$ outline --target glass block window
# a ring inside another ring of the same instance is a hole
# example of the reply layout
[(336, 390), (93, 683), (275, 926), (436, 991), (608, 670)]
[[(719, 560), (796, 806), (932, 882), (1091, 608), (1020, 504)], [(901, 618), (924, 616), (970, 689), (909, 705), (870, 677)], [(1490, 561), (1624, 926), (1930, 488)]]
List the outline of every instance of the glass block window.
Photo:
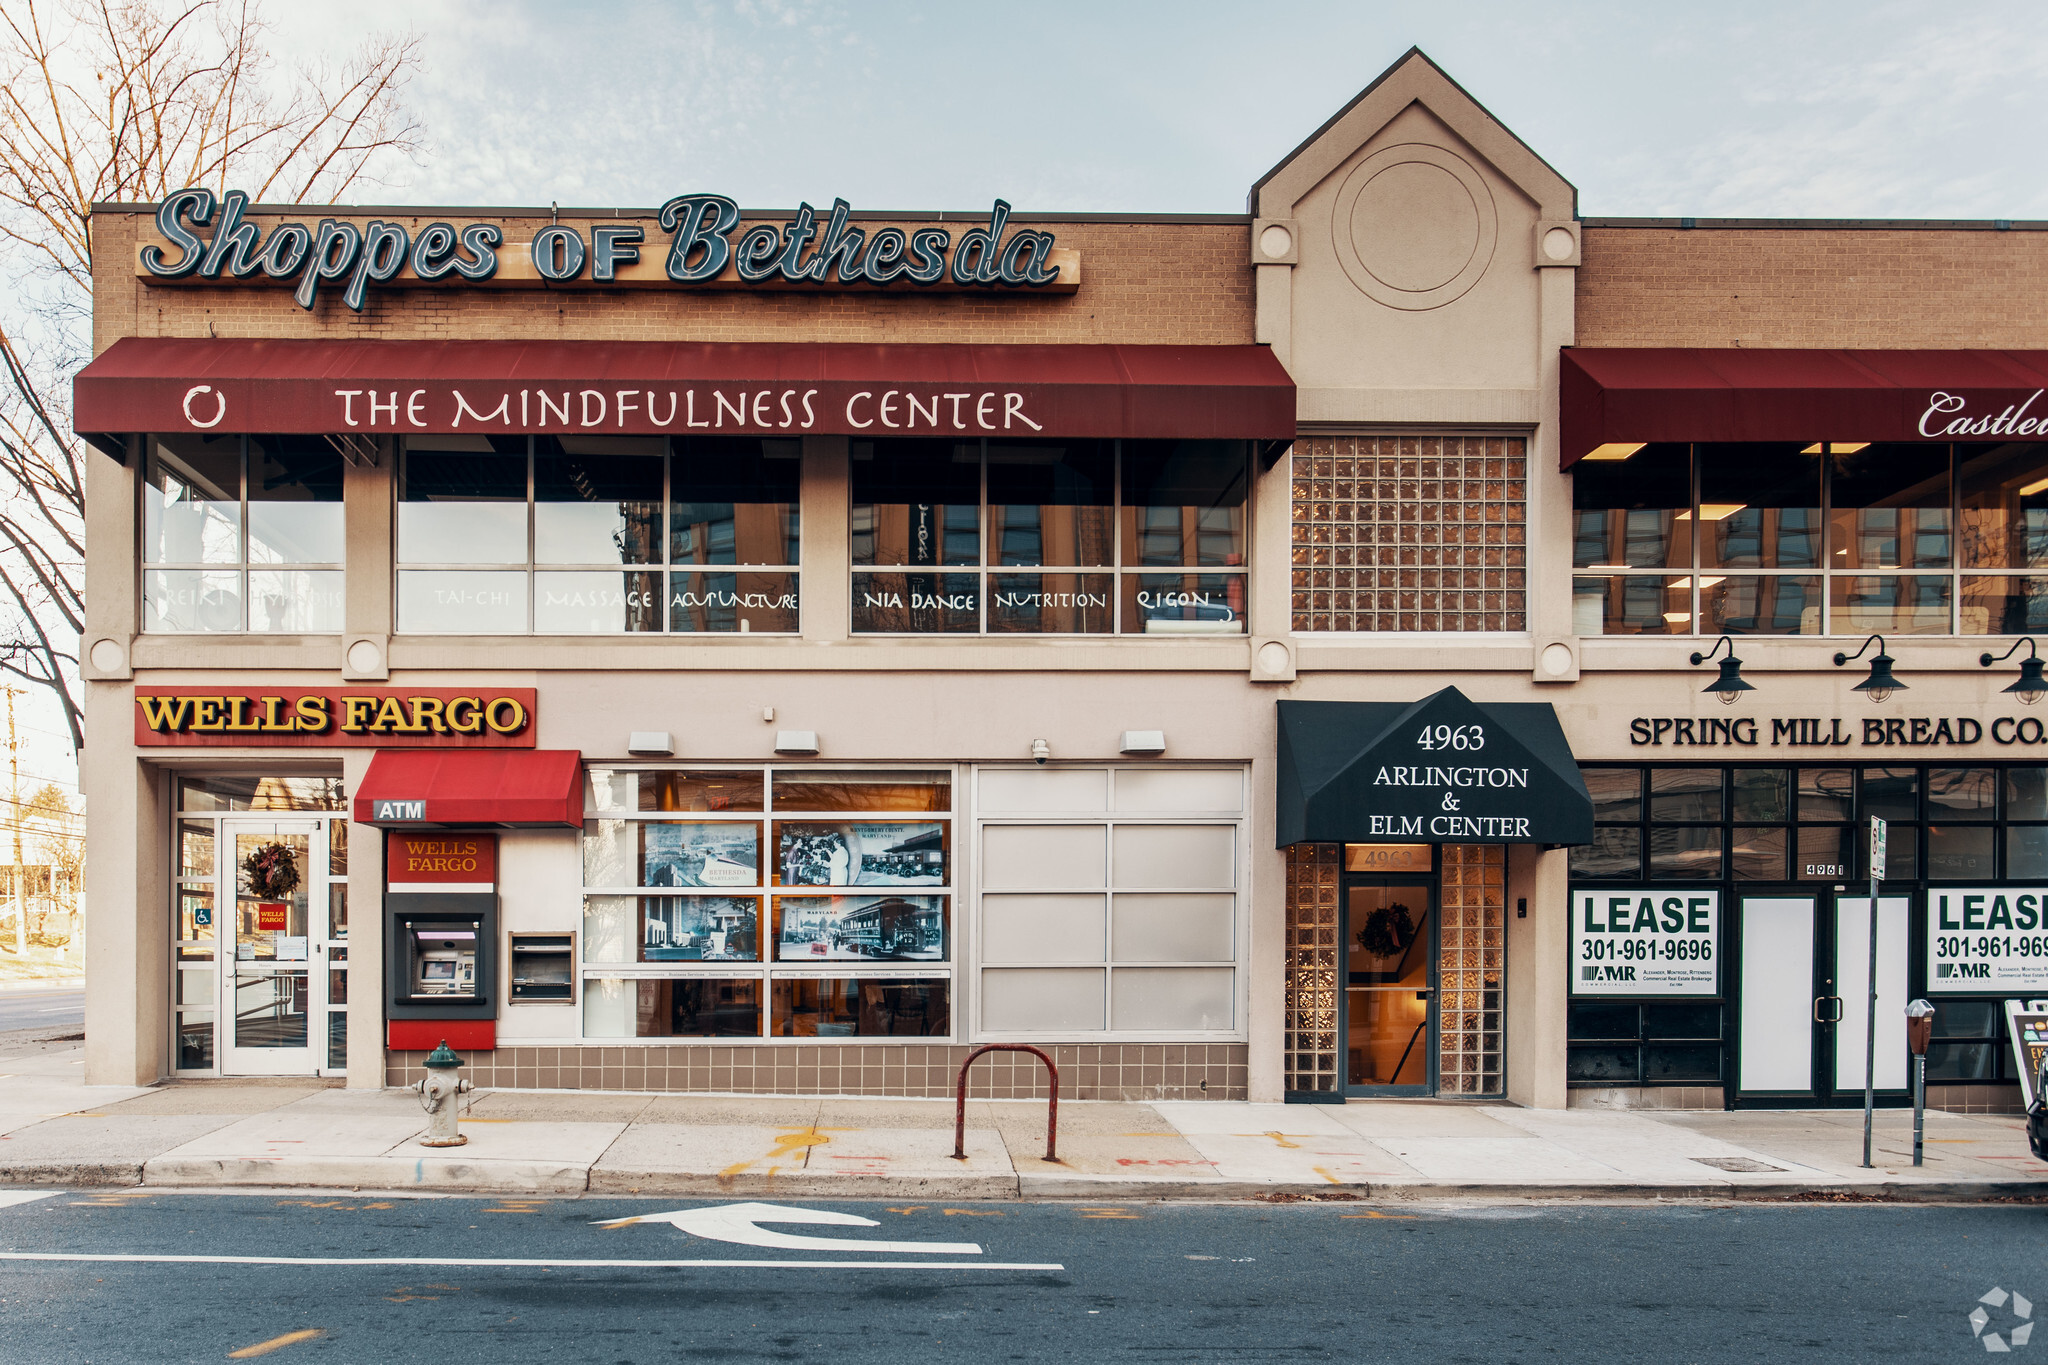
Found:
[(1293, 456), (1292, 619), (1296, 631), (1521, 631), (1526, 629), (1526, 443), (1519, 437), (1347, 436), (1298, 440)]
[(1503, 1092), (1504, 967), (1506, 851), (1501, 845), (1455, 846), (1443, 846), (1440, 898), (1440, 1038), (1439, 1093), (1446, 1095), (1494, 1095)]
[(1334, 844), (1298, 844), (1287, 847), (1287, 970), (1284, 1025), (1286, 1090), (1335, 1092), (1340, 1086), (1337, 1059), (1338, 983), (1337, 979), (1338, 927), (1342, 846)]

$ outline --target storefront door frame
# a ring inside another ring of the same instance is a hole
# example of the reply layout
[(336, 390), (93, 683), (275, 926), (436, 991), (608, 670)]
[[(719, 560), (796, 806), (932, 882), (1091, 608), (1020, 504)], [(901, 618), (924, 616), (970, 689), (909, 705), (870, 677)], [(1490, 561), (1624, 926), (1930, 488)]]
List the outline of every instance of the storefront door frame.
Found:
[[(1731, 999), (1725, 1068), (1730, 1108), (1852, 1108), (1863, 1104), (1861, 1077), (1868, 978), (1868, 896), (1807, 883), (1781, 887), (1745, 886), (1736, 898), (1724, 952), (1738, 973)], [(1888, 1014), (1898, 1014), (1902, 1003), (1891, 999), (1906, 987), (1912, 897), (1881, 893), (1877, 1105), (1892, 1108), (1911, 1102), (1904, 1084), (1888, 1085)]]
[[(1347, 1096), (1366, 1098), (1435, 1097), (1439, 1089), (1441, 851), (1440, 846), (1433, 855), (1433, 870), (1428, 873), (1342, 873), (1339, 892), (1339, 975), (1337, 1036), (1340, 1091)], [(1352, 1001), (1348, 966), (1349, 950), (1362, 926), (1352, 923), (1351, 902), (1353, 889), (1390, 887), (1414, 888), (1427, 897), (1428, 975), (1426, 1024), (1419, 1042), (1424, 1049), (1425, 1080), (1417, 1085), (1358, 1085), (1350, 1082), (1349, 1049)]]
[[(219, 945), (216, 1056), (219, 1076), (318, 1076), (341, 1073), (329, 1065), (329, 963), (346, 941), (331, 938), (328, 882), (330, 821), (317, 815), (233, 815), (220, 817), (217, 827), (216, 941)], [(304, 834), (308, 847), (297, 896), (304, 895), (304, 957), (296, 959), (246, 960), (241, 955), (240, 838)], [(250, 1037), (258, 1036), (269, 1026), (297, 1034), (291, 1014), (302, 1013), (304, 1042), (286, 1046), (236, 1045), (247, 1014)]]

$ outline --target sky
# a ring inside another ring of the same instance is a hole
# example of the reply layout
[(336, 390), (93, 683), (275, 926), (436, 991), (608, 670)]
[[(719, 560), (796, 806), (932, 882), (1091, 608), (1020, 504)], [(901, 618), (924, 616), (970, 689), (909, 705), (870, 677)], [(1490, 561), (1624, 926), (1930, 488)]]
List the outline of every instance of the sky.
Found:
[(350, 0), (350, 4), (272, 4), (276, 53), (286, 62), (332, 57), (371, 31), (411, 29), (424, 38), (426, 69), (409, 94), (430, 141), (421, 165), (397, 168), (358, 202), (632, 207), (709, 189), (762, 209), (846, 197), (857, 209), (978, 209), (999, 195), (1030, 211), (1243, 212), (1248, 186), (1415, 44), (1578, 187), (1585, 216), (2047, 218), (2048, 6), (1980, 0), (1927, 3), (1590, 3), (1213, 0), (915, 4), (884, 0), (604, 0)]

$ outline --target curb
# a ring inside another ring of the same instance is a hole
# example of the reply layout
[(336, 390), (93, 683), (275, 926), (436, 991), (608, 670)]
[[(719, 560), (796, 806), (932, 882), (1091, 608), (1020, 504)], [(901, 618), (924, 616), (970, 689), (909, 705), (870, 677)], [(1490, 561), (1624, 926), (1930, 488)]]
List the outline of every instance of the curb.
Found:
[(143, 1163), (138, 1161), (75, 1162), (71, 1161), (25, 1161), (0, 1166), (0, 1185), (66, 1185), (86, 1187), (101, 1186), (135, 1186), (143, 1183)]
[(289, 1161), (233, 1158), (160, 1157), (143, 1164), (141, 1183), (152, 1186), (281, 1186), (356, 1187), (395, 1190), (422, 1188), (452, 1191), (582, 1194), (588, 1186), (588, 1168), (578, 1164), (432, 1157), (302, 1158)]
[(674, 1195), (717, 1198), (768, 1198), (851, 1199), (892, 1198), (1014, 1201), (1020, 1197), (1018, 1177), (1009, 1173), (966, 1176), (887, 1176), (776, 1174), (725, 1175), (666, 1171), (643, 1171), (597, 1167), (590, 1170), (587, 1189), (592, 1193), (636, 1195)]

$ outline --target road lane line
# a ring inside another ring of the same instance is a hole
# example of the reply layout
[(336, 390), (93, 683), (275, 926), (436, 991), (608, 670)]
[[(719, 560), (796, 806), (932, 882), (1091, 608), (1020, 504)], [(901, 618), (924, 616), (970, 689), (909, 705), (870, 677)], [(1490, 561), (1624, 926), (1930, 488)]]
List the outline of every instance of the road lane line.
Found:
[(301, 1329), (227, 1353), (227, 1359), (245, 1359), (259, 1357), (300, 1342), (320, 1338), (326, 1335), (324, 1329)]
[(687, 1259), (550, 1259), (546, 1258), (294, 1257), (124, 1253), (69, 1253), (0, 1251), (0, 1260), (35, 1262), (315, 1266), (402, 1266), (470, 1268), (682, 1268), (928, 1269), (1058, 1271), (1066, 1268), (1060, 1263), (1010, 1263), (899, 1261), (868, 1262)]
[(70, 1192), (62, 1190), (39, 1191), (0, 1190), (0, 1208), (4, 1208), (56, 1197)]

